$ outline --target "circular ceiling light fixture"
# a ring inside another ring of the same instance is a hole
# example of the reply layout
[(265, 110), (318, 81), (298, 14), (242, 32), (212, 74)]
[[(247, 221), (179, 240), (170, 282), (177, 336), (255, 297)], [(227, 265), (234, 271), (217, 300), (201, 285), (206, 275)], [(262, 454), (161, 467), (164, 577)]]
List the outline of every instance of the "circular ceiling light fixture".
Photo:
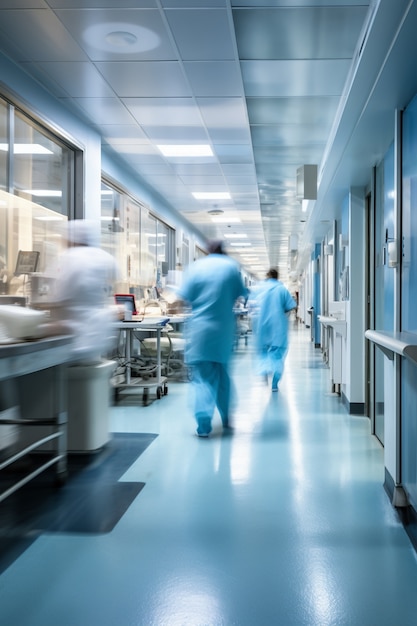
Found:
[(224, 213), (224, 210), (216, 208), (209, 210), (208, 213), (210, 215), (220, 215)]
[(83, 36), (84, 40), (88, 46), (102, 51), (122, 54), (141, 53), (157, 48), (160, 44), (160, 37), (152, 31), (139, 25), (129, 23), (113, 22), (106, 22), (92, 25), (85, 29)]
[(137, 41), (137, 37), (133, 33), (125, 31), (114, 31), (107, 34), (105, 38), (106, 43), (116, 48), (129, 47), (134, 45)]

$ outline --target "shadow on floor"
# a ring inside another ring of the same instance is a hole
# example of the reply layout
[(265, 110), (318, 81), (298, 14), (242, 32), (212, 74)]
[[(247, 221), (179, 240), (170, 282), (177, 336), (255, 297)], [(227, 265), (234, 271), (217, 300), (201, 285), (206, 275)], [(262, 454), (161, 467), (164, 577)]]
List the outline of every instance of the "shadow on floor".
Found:
[[(152, 442), (158, 436), (153, 434), (114, 433), (110, 441), (103, 450), (97, 453), (84, 455), (68, 455), (68, 478), (65, 484), (58, 488), (53, 469), (48, 470), (0, 503), (0, 572), (4, 571), (42, 532), (53, 532), (93, 534), (107, 533), (112, 530), (144, 486), (142, 482), (119, 482), (120, 478)], [(13, 483), (19, 479), (19, 467), (3, 479)], [(35, 456), (25, 461), (26, 467), (21, 467), (20, 472), (28, 470), (27, 464), (35, 465), (37, 461)]]

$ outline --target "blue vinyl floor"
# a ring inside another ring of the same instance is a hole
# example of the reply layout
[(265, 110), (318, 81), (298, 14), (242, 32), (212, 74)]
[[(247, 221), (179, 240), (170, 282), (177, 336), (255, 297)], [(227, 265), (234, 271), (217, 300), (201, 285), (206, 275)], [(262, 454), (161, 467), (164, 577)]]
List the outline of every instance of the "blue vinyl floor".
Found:
[(0, 626), (415, 626), (417, 622), (417, 556), (383, 488), (384, 470), (382, 445), (370, 434), (369, 418), (348, 415), (339, 397), (330, 393), (329, 371), (324, 367), (321, 352), (312, 346), (308, 331), (301, 326), (292, 328), (289, 354), (279, 392), (275, 395), (255, 377), (251, 345), (239, 345), (233, 367), (236, 390), (235, 429), (233, 436), (223, 436), (219, 417), (215, 416), (213, 436), (205, 441), (196, 437), (190, 405), (190, 384), (169, 382), (169, 394), (145, 407), (130, 397), (111, 409), (111, 429), (119, 433), (150, 433), (158, 435), (122, 475), (120, 481), (145, 484), (110, 532), (42, 532), (0, 575)]

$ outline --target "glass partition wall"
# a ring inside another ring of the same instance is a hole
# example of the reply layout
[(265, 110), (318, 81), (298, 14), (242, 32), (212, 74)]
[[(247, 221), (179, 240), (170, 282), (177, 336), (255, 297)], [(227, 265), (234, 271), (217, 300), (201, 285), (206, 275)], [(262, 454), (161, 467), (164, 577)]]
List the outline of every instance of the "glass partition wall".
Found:
[[(25, 296), (29, 302), (37, 302), (39, 298), (37, 277), (48, 269), (63, 246), (63, 226), (72, 213), (74, 180), (74, 151), (10, 103), (0, 98), (0, 295)], [(24, 252), (33, 254), (24, 256), (30, 263), (23, 264), (18, 262)]]
[(175, 268), (175, 231), (150, 212), (147, 207), (132, 198), (126, 193), (117, 189), (107, 181), (103, 181), (101, 191), (101, 231), (102, 247), (114, 256), (119, 266), (120, 276), (116, 289), (118, 293), (134, 293), (139, 308), (148, 306), (158, 300), (166, 284), (166, 279), (169, 271)]

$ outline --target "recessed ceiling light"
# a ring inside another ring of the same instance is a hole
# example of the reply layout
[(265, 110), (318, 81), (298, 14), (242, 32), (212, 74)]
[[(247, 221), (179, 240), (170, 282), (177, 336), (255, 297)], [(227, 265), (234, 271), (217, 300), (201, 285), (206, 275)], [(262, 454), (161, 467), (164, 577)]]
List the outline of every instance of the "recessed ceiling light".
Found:
[(202, 200), (223, 200), (230, 199), (231, 197), (230, 193), (228, 192), (192, 192), (192, 194), (195, 199)]
[(134, 45), (137, 41), (137, 37), (133, 33), (126, 31), (114, 31), (109, 33), (105, 37), (105, 41), (112, 46), (117, 47), (126, 47)]
[(243, 234), (231, 233), (229, 234), (224, 234), (224, 237), (227, 238), (232, 239), (230, 238), (238, 239), (243, 238), (247, 238), (247, 234)]
[(137, 52), (139, 53), (155, 49), (160, 45), (160, 37), (153, 31), (139, 25), (126, 22), (113, 22), (97, 22), (86, 28), (83, 34), (83, 38), (89, 47), (110, 52), (123, 54)]
[[(221, 209), (212, 209), (208, 211), (208, 215), (215, 216), (221, 215), (225, 212)], [(213, 221), (218, 221), (218, 222), (226, 218), (215, 218), (214, 216)]]
[[(14, 154), (53, 154), (53, 152), (40, 144), (34, 143), (15, 143), (13, 146), (13, 150)], [(7, 152), (9, 148), (9, 144), (4, 143), (0, 143), (0, 150)]]
[(64, 216), (52, 215), (48, 216), (38, 216), (33, 218), (37, 220), (40, 221), (61, 221), (65, 219)]
[[(235, 217), (230, 217), (224, 216), (226, 217), (212, 217), (212, 221), (216, 223), (240, 223), (241, 221), (239, 218)], [(212, 214), (210, 210), (209, 212), (211, 214)]]
[(234, 246), (243, 247), (251, 246), (252, 244), (248, 242), (232, 242), (231, 241), (230, 246)]
[(213, 152), (209, 144), (181, 145), (170, 144), (168, 145), (157, 145), (157, 147), (165, 157), (198, 157), (213, 156)]
[(39, 189), (40, 190), (31, 189), (33, 190), (28, 189), (30, 190), (22, 190), (22, 192), (27, 194), (30, 195), (38, 197), (62, 197), (62, 191), (58, 190), (45, 190)]

